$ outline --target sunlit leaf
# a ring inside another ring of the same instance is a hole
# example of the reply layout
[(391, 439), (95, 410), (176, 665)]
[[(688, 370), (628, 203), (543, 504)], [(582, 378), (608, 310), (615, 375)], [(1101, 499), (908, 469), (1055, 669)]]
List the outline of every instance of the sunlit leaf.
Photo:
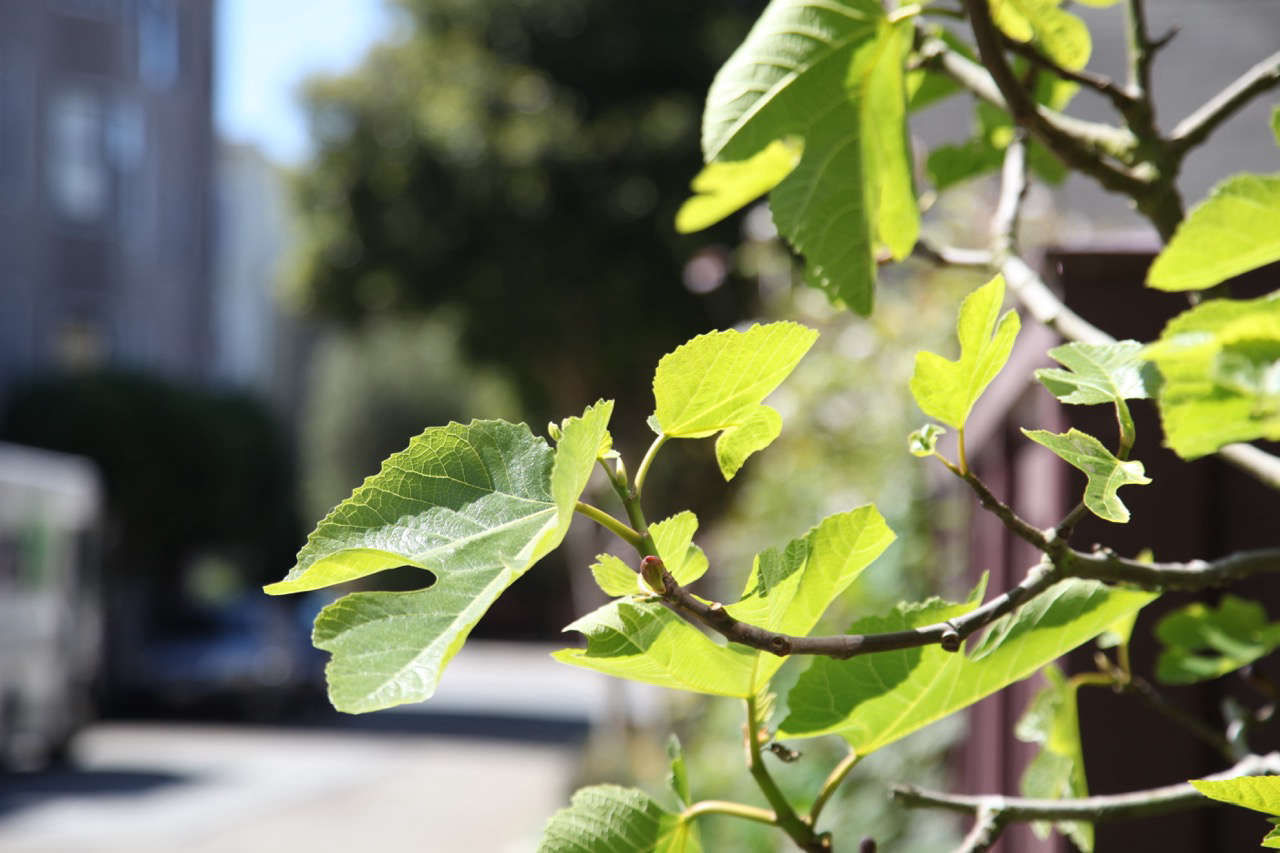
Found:
[(769, 195), (777, 229), (806, 260), (807, 281), (862, 314), (870, 312), (875, 274), (874, 245), (877, 237), (901, 257), (914, 241), (915, 215), (906, 150), (904, 66), (913, 22), (888, 23), (882, 6), (873, 0), (772, 0), (746, 38), (716, 76), (708, 96), (703, 125), (703, 151), (705, 160), (744, 160), (765, 148), (771, 141), (793, 135), (804, 138), (802, 162)]
[[(860, 755), (868, 754), (1027, 676), (1054, 659), (1089, 640), (1128, 613), (1140, 608), (1156, 596), (1150, 593), (1107, 587), (1099, 583), (1074, 579), (1061, 582), (991, 626), (974, 649), (951, 653), (936, 645), (859, 656), (841, 661), (818, 657), (800, 677), (788, 697), (789, 714), (780, 727), (780, 737), (810, 737), (832, 733), (842, 735)], [(978, 606), (981, 586), (965, 603), (953, 604), (935, 599), (917, 605), (899, 605), (890, 615), (861, 619), (850, 628), (850, 634), (913, 629), (957, 617)]]
[(901, 260), (909, 254), (919, 234), (919, 213), (912, 180), (913, 165), (906, 128), (906, 86), (904, 76), (905, 61), (911, 46), (914, 29), (911, 21), (905, 20), (893, 25), (882, 25), (875, 40), (855, 54), (846, 83), (860, 114), (865, 161), (869, 169), (864, 174), (864, 190), (875, 235), (886, 245), (895, 260)]
[(1091, 53), (1091, 39), (1087, 28), (1081, 19), (1060, 9), (1060, 0), (989, 0), (993, 21), (1010, 38), (1023, 43), (1033, 41), (1049, 57), (1065, 68), (1078, 71), (1087, 64)]
[[(1056, 666), (1050, 664), (1043, 669), (1047, 684), (1035, 696), (1016, 726), (1015, 734), (1022, 741), (1040, 745), (1040, 750), (1028, 765), (1021, 778), (1021, 791), (1024, 796), (1041, 799), (1058, 799), (1086, 797), (1088, 792), (1080, 734), (1077, 700), (1078, 687), (1069, 681)], [(1081, 821), (1063, 821), (1055, 825), (1085, 853), (1092, 853), (1094, 842), (1093, 824)], [(1047, 834), (1049, 825), (1036, 823), (1035, 827), (1041, 838)]]
[(611, 785), (599, 785), (580, 789), (573, 795), (570, 806), (555, 813), (548, 821), (538, 848), (539, 853), (583, 853), (587, 851), (609, 851), (613, 853), (698, 853), (702, 849), (692, 823), (681, 819), (678, 814), (668, 811), (643, 791)]
[(285, 580), (266, 588), (271, 593), (302, 591), (338, 583), (394, 566), (411, 565), (430, 571), (437, 579), (429, 588), (408, 592), (357, 592), (328, 605), (317, 617), (312, 642), (334, 655), (326, 670), (331, 701), (340, 711), (363, 712), (430, 697), (444, 668), (461, 647), (471, 629), (500, 593), (563, 539), (573, 515), (573, 507), (586, 484), (612, 410), (612, 402), (601, 402), (561, 424), (562, 437), (554, 453), (524, 426), (488, 420), (429, 429), (387, 460), (380, 473), (370, 478), (318, 525)]
[(1227, 443), (1257, 439), (1280, 440), (1280, 369), (1280, 291), (1254, 300), (1209, 300), (1170, 320), (1159, 340), (1144, 351), (1144, 357), (1156, 364), (1163, 380), (1157, 395), (1166, 444), (1184, 458), (1195, 458), (1213, 452)]
[(1100, 518), (1117, 523), (1128, 522), (1129, 512), (1116, 493), (1119, 487), (1131, 484), (1148, 484), (1152, 481), (1145, 475), (1143, 463), (1136, 460), (1121, 461), (1094, 437), (1073, 428), (1063, 434), (1056, 434), (1043, 430), (1028, 430), (1024, 428), (1021, 432), (1029, 438), (1047, 448), (1064, 460), (1086, 474), (1087, 481), (1083, 502), (1088, 509)]
[[(1245, 777), (1223, 780), (1190, 780), (1190, 784), (1207, 797), (1215, 800), (1261, 812), (1268, 815), (1280, 815), (1280, 776)], [(1280, 848), (1280, 828), (1270, 830), (1260, 845), (1271, 849)], [(1272, 824), (1280, 824), (1274, 817)]]
[(726, 480), (731, 478), (749, 454), (764, 447), (778, 434), (777, 414), (761, 402), (788, 376), (816, 339), (817, 332), (795, 323), (779, 322), (753, 326), (746, 331), (724, 330), (698, 336), (660, 359), (654, 379), (656, 409), (654, 416), (658, 428), (667, 436), (678, 438), (701, 438), (725, 431), (717, 445), (717, 457)]
[(745, 160), (728, 162), (724, 161), (711, 162), (693, 179), (691, 187), (696, 194), (685, 202), (676, 214), (675, 227), (679, 233), (690, 233), (704, 229), (728, 216), (775, 187), (797, 166), (803, 150), (803, 140), (797, 137), (789, 137), (783, 140), (775, 140), (763, 149)]
[(642, 592), (641, 581), (637, 572), (617, 556), (608, 553), (599, 555), (590, 568), (594, 579), (603, 592), (611, 596), (619, 596), (636, 594)]
[(613, 601), (573, 622), (565, 630), (585, 634), (588, 642), (586, 649), (563, 649), (552, 654), (555, 659), (565, 664), (593, 670), (617, 677), (685, 691), (742, 698), (752, 693), (754, 650), (739, 646), (720, 645), (655, 600), (623, 599)]
[(1166, 615), (1156, 624), (1155, 635), (1164, 645), (1157, 661), (1156, 674), (1158, 679), (1166, 683), (1185, 684), (1216, 678), (1241, 668), (1269, 654), (1280, 646), (1280, 622), (1269, 622), (1261, 603), (1227, 594), (1223, 597), (1215, 610), (1201, 603), (1193, 603)]
[(1227, 179), (1214, 188), (1209, 197), (1191, 210), (1151, 266), (1147, 278), (1148, 286), (1165, 291), (1181, 291), (1207, 288), (1240, 274), (1280, 259), (1280, 228), (1275, 227), (1280, 218), (1280, 174), (1268, 175), (1240, 174)]
[(718, 465), (726, 479), (732, 479), (750, 455), (770, 445), (781, 433), (782, 417), (775, 409), (762, 404), (741, 424), (724, 430), (716, 441), (715, 450)]
[(698, 527), (698, 520), (693, 512), (687, 510), (649, 526), (649, 532), (667, 569), (678, 583), (685, 586), (697, 580), (708, 570), (708, 560), (701, 548), (692, 543), (692, 538)]
[[(848, 589), (866, 567), (897, 538), (874, 505), (867, 505), (848, 512), (829, 516), (799, 539), (792, 540), (783, 550), (770, 549), (757, 555), (740, 601), (726, 608), (731, 615), (742, 621), (785, 634), (806, 635), (833, 601)], [(756, 652), (757, 661), (751, 693), (761, 689), (785, 662), (783, 658), (764, 652)]]
[[(657, 602), (620, 599), (581, 618), (565, 628), (587, 635), (587, 649), (565, 649), (553, 655), (562, 662), (624, 678), (689, 691), (746, 698), (761, 692), (786, 659), (743, 646), (719, 644)], [(846, 591), (862, 571), (896, 539), (876, 507), (869, 505), (828, 518), (781, 550), (767, 550), (757, 556), (740, 601), (725, 608), (734, 617), (769, 630), (798, 635), (808, 634), (833, 600)]]
[(919, 407), (928, 415), (954, 428), (962, 429), (977, 399), (1007, 362), (1020, 326), (1018, 315), (1012, 309), (1000, 317), (999, 312), (1003, 302), (1005, 283), (1002, 276), (998, 275), (991, 281), (969, 294), (961, 305), (957, 327), (961, 353), (958, 360), (952, 361), (930, 352), (917, 352), (910, 389)]
[(1072, 404), (1103, 404), (1132, 399), (1144, 399), (1152, 396), (1151, 389), (1158, 379), (1153, 368), (1142, 359), (1143, 345), (1135, 341), (1121, 341), (1107, 344), (1069, 343), (1050, 349), (1048, 353), (1066, 369), (1049, 368), (1037, 369), (1035, 377), (1062, 402)]

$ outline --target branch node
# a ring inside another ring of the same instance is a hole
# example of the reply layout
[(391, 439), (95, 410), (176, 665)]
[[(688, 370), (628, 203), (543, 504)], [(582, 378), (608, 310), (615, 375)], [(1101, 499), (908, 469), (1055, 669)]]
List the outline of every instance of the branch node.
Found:
[(958, 629), (949, 619), (943, 623), (946, 627), (940, 637), (939, 644), (944, 651), (954, 653), (960, 650), (962, 642), (962, 638)]

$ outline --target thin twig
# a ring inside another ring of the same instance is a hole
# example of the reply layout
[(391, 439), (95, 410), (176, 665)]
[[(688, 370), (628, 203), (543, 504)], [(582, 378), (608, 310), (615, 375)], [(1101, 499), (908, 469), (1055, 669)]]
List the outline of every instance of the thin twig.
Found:
[(1242, 758), (1237, 749), (1220, 733), (1211, 728), (1198, 719), (1170, 701), (1147, 681), (1140, 677), (1132, 676), (1118, 686), (1122, 692), (1131, 693), (1139, 698), (1153, 710), (1185, 729), (1189, 733), (1211, 747), (1227, 760), (1236, 761)]
[[(921, 789), (914, 786), (894, 785), (890, 796), (907, 807), (936, 808), (976, 815), (985, 809), (1000, 812), (1002, 821), (1013, 822), (1081, 820), (1095, 822), (1152, 816), (1215, 804), (1189, 784), (1183, 783), (1121, 794), (1062, 800), (1017, 798), (998, 795), (954, 795)], [(1225, 771), (1204, 777), (1213, 780), (1231, 779), (1243, 776), (1280, 774), (1280, 753), (1273, 752), (1266, 755), (1250, 755)]]
[(983, 806), (976, 811), (974, 825), (956, 849), (954, 853), (982, 853), (994, 846), (1002, 832), (1006, 822), (1003, 817), (1003, 812), (997, 809)]
[(1280, 51), (1255, 65), (1175, 126), (1172, 132), (1170, 142), (1175, 151), (1182, 154), (1203, 142), (1214, 130), (1258, 95), (1280, 84)]
[(747, 697), (746, 702), (746, 721), (744, 741), (748, 770), (775, 813), (775, 824), (786, 833), (802, 850), (820, 852), (830, 848), (823, 844), (811, 825), (796, 814), (787, 798), (777, 786), (762, 759), (759, 738), (759, 725), (754, 697)]

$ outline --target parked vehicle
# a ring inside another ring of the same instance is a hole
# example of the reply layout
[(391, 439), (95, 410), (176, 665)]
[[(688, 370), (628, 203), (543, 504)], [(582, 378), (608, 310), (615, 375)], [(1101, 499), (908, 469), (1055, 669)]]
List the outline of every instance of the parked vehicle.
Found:
[(99, 475), (93, 463), (79, 457), (0, 442), (0, 767), (34, 769), (62, 756), (76, 731), (91, 717), (93, 688), (100, 671), (103, 628), (99, 560), (103, 498)]

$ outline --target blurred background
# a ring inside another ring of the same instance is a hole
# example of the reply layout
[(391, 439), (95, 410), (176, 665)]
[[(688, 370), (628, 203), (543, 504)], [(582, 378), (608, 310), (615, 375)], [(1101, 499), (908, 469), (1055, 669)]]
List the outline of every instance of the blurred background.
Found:
[[(828, 629), (905, 597), (961, 590), (976, 570), (968, 509), (905, 453), (905, 436), (921, 419), (905, 392), (915, 350), (946, 347), (958, 298), (978, 281), (909, 263), (885, 272), (872, 319), (853, 318), (802, 287), (762, 205), (698, 235), (677, 236), (671, 222), (699, 165), (700, 107), (710, 80), (764, 5), (746, 0), (625, 4), (579, 0), (0, 0), (0, 762), (0, 850), (330, 850), (377, 842), (383, 849), (532, 851), (544, 820), (582, 783), (661, 784), (668, 731), (686, 742), (697, 797), (754, 797), (738, 767), (740, 708), (614, 682), (554, 664), (546, 652), (577, 640), (561, 627), (602, 600), (585, 567), (614, 541), (576, 524), (564, 548), (527, 575), (484, 617), (429, 704), (361, 717), (337, 715), (324, 700), (324, 655), (309, 646), (311, 618), (342, 590), (269, 600), (259, 586), (282, 576), (313, 523), (426, 425), (493, 416), (543, 425), (604, 396), (618, 401), (612, 433), (625, 458), (638, 459), (647, 443), (651, 372), (659, 357), (696, 333), (761, 319), (794, 318), (823, 330), (816, 348), (772, 401), (787, 422), (783, 437), (726, 488), (704, 443), (669, 444), (646, 489), (652, 518), (694, 508), (722, 597), (738, 589), (756, 551), (800, 535), (827, 514), (874, 500), (901, 538), (867, 575), (860, 600), (834, 608)], [(948, 785), (964, 720), (943, 722), (865, 761), (829, 813), (849, 837), (873, 836), (896, 850), (940, 850), (959, 828), (945, 819), (884, 809), (885, 779)], [(1149, 252), (1155, 241), (1121, 204), (1073, 181), (1055, 194), (1036, 188), (1027, 227), (1072, 258), (1098, 251)], [(925, 226), (965, 244), (993, 198), (981, 180), (935, 203)], [(1242, 169), (1268, 157), (1265, 134), (1242, 132), (1214, 162), (1187, 171), (1192, 193), (1203, 193), (1227, 161)], [(964, 142), (973, 107), (956, 99), (918, 117), (922, 140)], [(772, 850), (779, 840), (753, 826), (710, 820), (704, 837), (709, 850)], [(815, 741), (808, 760), (778, 770), (784, 787), (815, 787), (838, 750)], [(1095, 22), (1104, 71), (1121, 67), (1118, 18)], [(1221, 80), (1166, 89), (1192, 106), (1236, 72), (1233, 61)], [(370, 579), (376, 589), (422, 586), (422, 572), (396, 571)], [(1245, 42), (1266, 37), (1247, 13), (1233, 24)], [(1017, 409), (1022, 384), (1005, 396), (1000, 413)]]

